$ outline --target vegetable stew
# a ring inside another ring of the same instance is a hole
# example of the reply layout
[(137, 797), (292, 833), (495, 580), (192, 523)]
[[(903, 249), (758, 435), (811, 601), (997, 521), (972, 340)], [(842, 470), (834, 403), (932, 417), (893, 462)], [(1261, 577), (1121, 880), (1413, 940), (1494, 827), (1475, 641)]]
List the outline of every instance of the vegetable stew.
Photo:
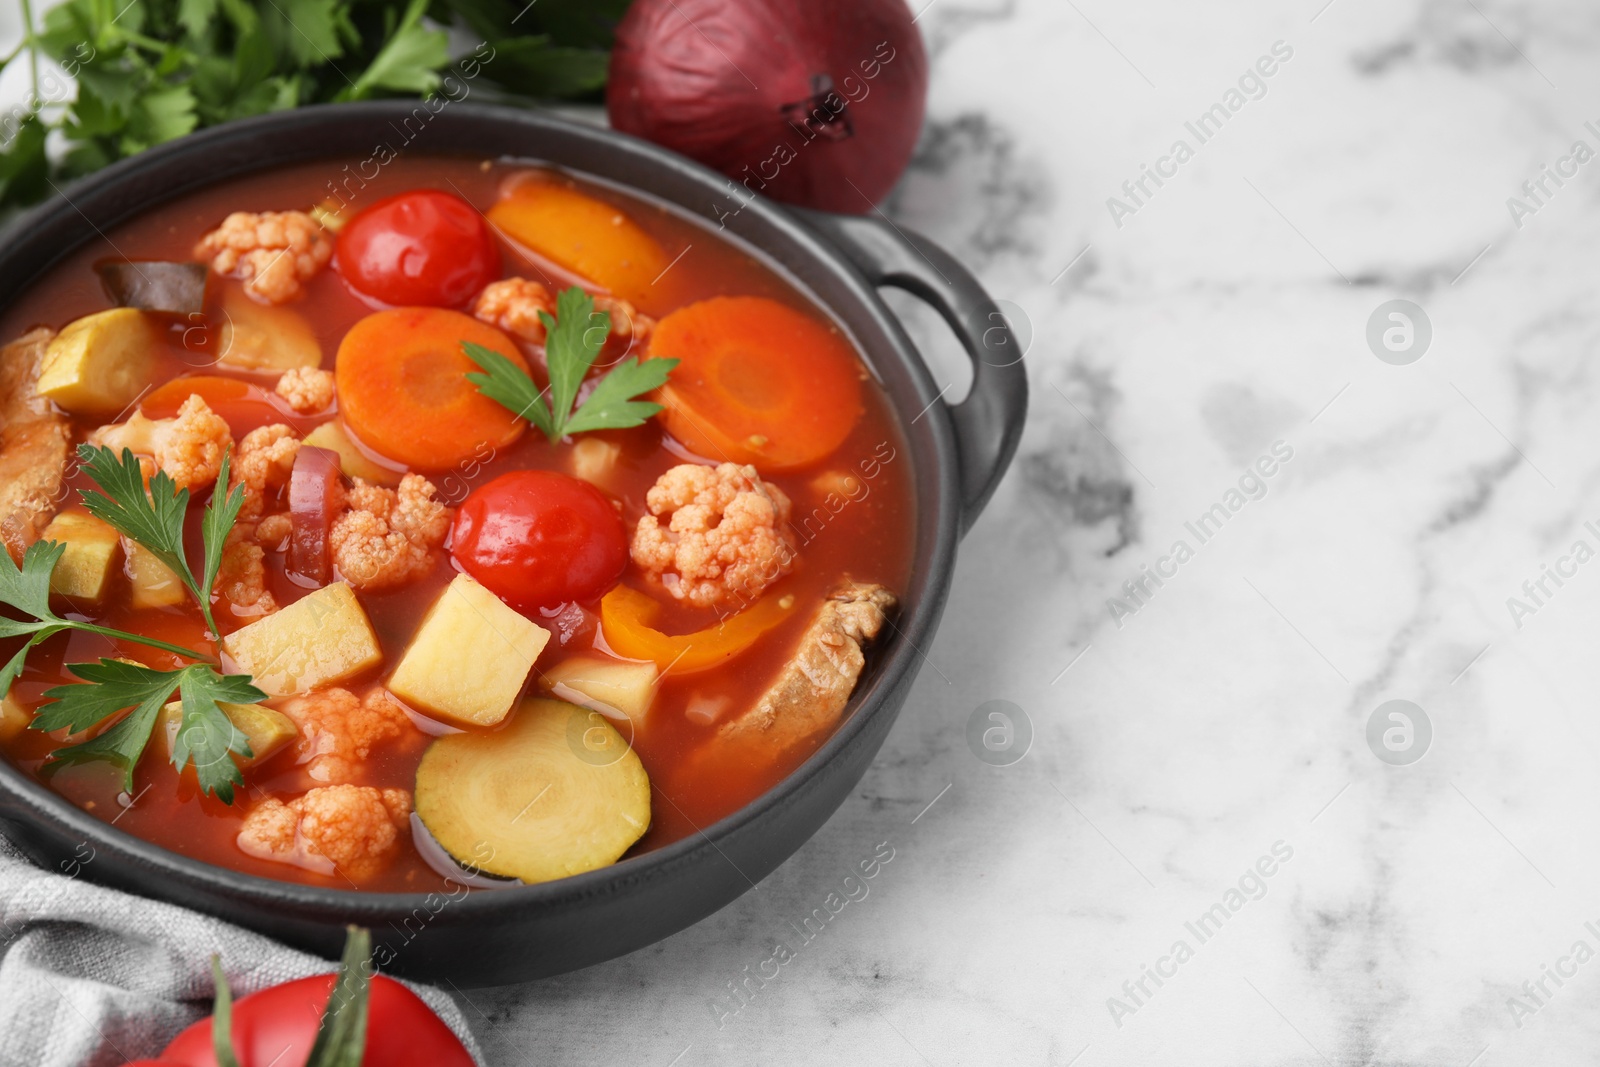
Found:
[(522, 161), (400, 157), (366, 180), (339, 163), (304, 164), (218, 185), (147, 212), (63, 260), (0, 317), (0, 513), (0, 744), (9, 760), (94, 816), (181, 854), (265, 877), (376, 891), (427, 891), (461, 878), (478, 887), (561, 878), (692, 834), (768, 790), (828, 737), (891, 627), (913, 558), (912, 461), (886, 398), (846, 335), (771, 265), (698, 223), (645, 198)]

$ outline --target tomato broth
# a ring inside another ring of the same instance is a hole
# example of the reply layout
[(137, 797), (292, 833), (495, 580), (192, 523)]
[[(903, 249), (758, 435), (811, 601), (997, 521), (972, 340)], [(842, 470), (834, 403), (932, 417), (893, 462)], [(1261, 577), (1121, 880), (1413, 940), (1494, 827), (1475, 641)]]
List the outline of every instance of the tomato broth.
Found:
[[(842, 444), (820, 461), (761, 475), (791, 497), (794, 569), (762, 595), (793, 598), (798, 610), (727, 665), (693, 674), (666, 673), (643, 719), (621, 726), (650, 780), (650, 827), (628, 854), (648, 851), (695, 833), (771, 788), (827, 738), (825, 732), (783, 752), (707, 762), (720, 725), (758, 699), (792, 655), (816, 608), (845, 576), (905, 594), (913, 556), (912, 459), (885, 394), (861, 363), (862, 413)], [(485, 212), (519, 180), (555, 181), (616, 207), (658, 242), (672, 262), (655, 282), (632, 297), (640, 312), (658, 319), (687, 304), (719, 296), (762, 296), (780, 302), (838, 331), (821, 310), (770, 264), (660, 204), (526, 162), (401, 156), (364, 184), (340, 161), (292, 166), (206, 188), (119, 225), (49, 270), (0, 317), (0, 337), (11, 339), (40, 324), (55, 329), (112, 305), (92, 267), (105, 257), (189, 261), (197, 240), (232, 211), (302, 211), (336, 193), (354, 213), (386, 196), (416, 189), (445, 189)], [(234, 842), (247, 811), (263, 797), (296, 795), (314, 786), (290, 747), (245, 771), (245, 785), (232, 805), (200, 793), (192, 771), (175, 771), (159, 738), (152, 738), (126, 792), (121, 770), (99, 762), (40, 771), (62, 737), (25, 729), (4, 747), (7, 757), (72, 803), (118, 828), (197, 860), (269, 878), (351, 889), (349, 879), (248, 856)], [(218, 398), (212, 407), (229, 422), (235, 442), (255, 427), (282, 422), (304, 434), (331, 414), (297, 415), (272, 393), (273, 378), (215, 364), (222, 318), (217, 296), (242, 287), (239, 280), (213, 276), (205, 313), (169, 327), (152, 389), (188, 375), (213, 375), (243, 383), (234, 396)], [(695, 458), (652, 418), (640, 427), (583, 434), (619, 446), (621, 455), (602, 490), (617, 502), (629, 532), (646, 510), (645, 494), (665, 470)], [(392, 591), (359, 593), (383, 652), (383, 665), (344, 685), (380, 682), (404, 652), (426, 610), (459, 571), (446, 545), (423, 577)], [(572, 470), (572, 438), (554, 445), (532, 427), (510, 446), (480, 448), (471, 459), (442, 470), (422, 470), (450, 506), (507, 470)], [(27, 708), (39, 706), (45, 689), (71, 682), (63, 664), (121, 654), (164, 669), (184, 662), (170, 654), (74, 632), (47, 641), (34, 652), (12, 694)], [(333, 265), (317, 274), (289, 307), (311, 324), (329, 370), (346, 331), (380, 306), (354, 292)], [(205, 649), (205, 625), (196, 605), (137, 610), (116, 590), (88, 614), (94, 622)], [(553, 634), (526, 683), (525, 693), (542, 694), (541, 674), (571, 654), (605, 650), (595, 602), (524, 613)], [(363, 784), (411, 789), (424, 749), (450, 727), (411, 712), (420, 728), (375, 748), (363, 766)], [(675, 601), (630, 561), (621, 581), (661, 604), (653, 625), (668, 633), (687, 633), (717, 622), (719, 611)], [(359, 888), (379, 891), (427, 891), (446, 884), (402, 832), (398, 855)], [(561, 289), (581, 279), (501, 236), (502, 276), (525, 276)], [(286, 572), (283, 553), (266, 554), (268, 587), (280, 605), (288, 606), (310, 591)], [(188, 518), (190, 539), (197, 547), (199, 506), (211, 495), (209, 487), (198, 490)], [(144, 397), (149, 416), (171, 415), (150, 399), (182, 394), (181, 386)], [(250, 621), (218, 609), (217, 622), (225, 634)], [(75, 442), (106, 419), (75, 420)], [(91, 484), (80, 470), (68, 478), (74, 491)], [(20, 645), (0, 641), (6, 659)], [(536, 368), (540, 354), (524, 346)]]

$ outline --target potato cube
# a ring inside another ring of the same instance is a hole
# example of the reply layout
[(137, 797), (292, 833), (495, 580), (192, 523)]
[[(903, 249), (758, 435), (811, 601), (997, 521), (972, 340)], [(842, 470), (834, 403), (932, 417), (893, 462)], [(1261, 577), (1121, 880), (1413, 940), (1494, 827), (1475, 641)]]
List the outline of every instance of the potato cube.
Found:
[(185, 603), (188, 599), (188, 593), (180, 578), (150, 551), (127, 538), (122, 538), (125, 557), (125, 573), (131, 585), (131, 605), (139, 609), (170, 607)]
[(382, 653), (368, 618), (349, 585), (339, 581), (314, 592), (274, 614), (262, 618), (223, 638), (223, 650), (231, 657), (240, 672), (250, 674), (259, 688), (273, 695), (301, 694), (335, 681), (355, 676), (382, 663)]
[(9, 690), (0, 701), (0, 742), (8, 741), (19, 735), (28, 725), (34, 716)]
[(322, 348), (308, 320), (292, 309), (258, 304), (244, 293), (243, 287), (229, 285), (223, 294), (222, 307), (224, 320), (220, 333), (218, 363), (223, 366), (256, 371), (285, 371), (297, 368), (318, 368), (322, 361)]
[[(219, 706), (236, 728), (246, 735), (251, 749), (251, 757), (238, 757), (239, 766), (246, 767), (262, 761), (275, 754), (296, 739), (299, 731), (292, 719), (280, 712), (259, 704), (236, 704), (219, 702)], [(172, 755), (181, 725), (182, 717), (182, 701), (174, 701), (165, 705), (157, 720), (157, 734), (164, 738), (169, 759)]]
[(74, 509), (57, 514), (42, 533), (42, 540), (58, 542), (66, 546), (50, 578), (50, 592), (75, 602), (97, 603), (104, 599), (120, 549), (121, 536), (108, 524), (84, 511)]
[(575, 477), (603, 487), (615, 471), (621, 456), (621, 446), (615, 443), (588, 436), (580, 438), (572, 447), (571, 456), (572, 473)]
[(415, 708), (463, 725), (488, 726), (500, 722), (511, 710), (535, 661), (550, 638), (549, 632), (512, 609), (469, 576), (458, 575), (429, 610), (386, 686), (392, 693)]
[(36, 387), (37, 392), (74, 414), (115, 416), (136, 399), (149, 382), (154, 371), (156, 352), (162, 341), (159, 333), (145, 313), (133, 308), (114, 308), (77, 319), (64, 328), (47, 346)]
[(638, 723), (644, 718), (652, 702), (659, 673), (657, 666), (652, 662), (619, 661), (595, 656), (574, 656), (543, 672), (542, 680), (555, 697), (590, 708), (612, 718), (626, 718)]
[(381, 466), (363, 454), (336, 418), (316, 427), (304, 438), (303, 444), (335, 451), (339, 456), (342, 473), (350, 477), (358, 477), (374, 483), (389, 486), (397, 486), (401, 480), (403, 472)]

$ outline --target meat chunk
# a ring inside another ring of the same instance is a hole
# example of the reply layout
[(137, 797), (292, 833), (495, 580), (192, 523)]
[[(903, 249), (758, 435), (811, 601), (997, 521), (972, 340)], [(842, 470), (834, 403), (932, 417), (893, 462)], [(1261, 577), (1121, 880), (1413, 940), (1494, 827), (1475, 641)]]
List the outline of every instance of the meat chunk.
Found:
[(240, 515), (245, 520), (258, 519), (263, 515), (269, 495), (277, 492), (287, 483), (301, 443), (300, 438), (289, 425), (273, 424), (252, 430), (242, 440), (231, 467), (231, 486), (244, 486), (244, 501)]
[(394, 588), (423, 575), (433, 566), (436, 551), (442, 546), (452, 521), (452, 510), (438, 500), (434, 485), (421, 475), (406, 474), (397, 489), (388, 489), (357, 478), (347, 495), (348, 508), (334, 520), (330, 534), (331, 555), (340, 575), (358, 590), (380, 590)]
[(318, 787), (288, 802), (273, 798), (262, 801), (247, 815), (235, 842), (242, 852), (262, 860), (291, 864), (323, 874), (340, 874), (352, 881), (360, 882), (377, 875), (396, 853), (401, 831), (408, 827), (412, 798), (407, 790), (347, 785)]
[[(479, 296), (474, 307), (475, 317), (532, 344), (544, 344), (546, 331), (539, 312), (555, 316), (556, 299), (545, 285), (528, 279), (515, 277), (496, 281), (487, 286)], [(611, 316), (608, 343), (618, 355), (647, 341), (654, 327), (654, 319), (639, 312), (630, 302), (602, 295), (593, 297), (595, 310), (609, 312)]]
[(775, 754), (819, 733), (838, 721), (865, 665), (864, 648), (876, 638), (897, 600), (884, 586), (847, 580), (828, 597), (802, 638), (794, 656), (754, 706), (719, 729), (719, 737), (727, 741), (758, 744)]
[(660, 580), (672, 595), (704, 608), (735, 599), (752, 599), (792, 569), (796, 553), (787, 525), (792, 504), (777, 486), (762, 481), (754, 467), (725, 463), (713, 468), (684, 463), (667, 470), (646, 494), (649, 513), (638, 521), (631, 547), (631, 557), (643, 570)]
[(212, 483), (218, 475), (223, 457), (233, 445), (231, 430), (227, 422), (211, 410), (201, 396), (192, 393), (181, 405), (177, 414), (171, 418), (153, 420), (136, 411), (126, 422), (100, 427), (89, 434), (87, 443), (106, 447), (119, 454), (124, 450), (152, 458), (156, 467), (167, 474), (179, 488), (194, 489)]
[(243, 279), (246, 292), (260, 303), (281, 304), (301, 294), (304, 285), (330, 261), (334, 246), (322, 227), (308, 214), (298, 211), (280, 212), (235, 212), (227, 216), (219, 228), (206, 234), (194, 249), (197, 258), (208, 261), (215, 272)]
[(44, 351), (54, 333), (42, 328), (27, 333), (0, 350), (0, 539), (9, 553), (19, 561), (26, 548), (37, 540), (66, 493), (65, 474), (70, 451), (71, 431), (68, 420), (37, 394), (36, 384)]
[(362, 765), (376, 745), (399, 737), (415, 728), (397, 703), (381, 688), (371, 690), (364, 699), (343, 688), (331, 688), (291, 700), (280, 709), (300, 726), (300, 735), (296, 743), (297, 763), (303, 765), (312, 780), (330, 784), (351, 784), (361, 781)]
[(323, 411), (331, 405), (335, 394), (335, 379), (332, 372), (318, 368), (293, 368), (283, 373), (276, 384), (275, 393), (286, 400), (293, 410), (301, 414), (309, 414)]

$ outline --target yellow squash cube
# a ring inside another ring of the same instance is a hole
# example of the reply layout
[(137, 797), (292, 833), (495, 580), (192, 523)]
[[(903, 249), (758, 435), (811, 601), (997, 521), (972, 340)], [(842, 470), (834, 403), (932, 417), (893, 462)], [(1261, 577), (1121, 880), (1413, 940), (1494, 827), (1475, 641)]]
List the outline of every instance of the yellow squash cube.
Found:
[(274, 696), (305, 693), (332, 682), (355, 676), (382, 663), (382, 653), (368, 618), (349, 585), (339, 581), (314, 592), (283, 609), (242, 628), (223, 639), (223, 649), (234, 662), (239, 672), (251, 675), (256, 686)]
[(38, 393), (75, 414), (115, 416), (136, 399), (150, 381), (161, 337), (144, 312), (131, 308), (116, 308), (81, 317), (64, 328), (47, 346), (36, 387)]
[(491, 726), (501, 721), (510, 712), (532, 667), (551, 636), (548, 631), (513, 610), (469, 576), (458, 575), (429, 610), (386, 686), (393, 694), (419, 710), (466, 726)]
[(224, 292), (222, 302), (224, 321), (220, 331), (218, 363), (223, 366), (255, 371), (285, 371), (298, 368), (307, 369), (320, 367), (322, 360), (321, 346), (309, 322), (292, 308), (260, 305), (245, 294), (242, 288), (230, 285)]
[(189, 600), (189, 593), (179, 577), (147, 549), (124, 537), (122, 544), (125, 556), (125, 573), (129, 580), (132, 592), (131, 603), (134, 608), (159, 608), (177, 606)]
[(316, 426), (304, 439), (304, 445), (332, 450), (339, 455), (342, 474), (351, 477), (358, 477), (377, 484), (388, 486), (398, 486), (403, 472), (381, 466), (363, 454), (337, 419)]
[(62, 543), (65, 548), (50, 577), (50, 592), (73, 602), (97, 603), (104, 599), (120, 549), (121, 536), (108, 524), (84, 511), (73, 509), (57, 514), (42, 533), (42, 540)]
[[(259, 704), (234, 704), (220, 701), (218, 705), (230, 721), (248, 738), (252, 755), (247, 758), (240, 756), (238, 762), (242, 768), (264, 760), (275, 754), (297, 738), (298, 730), (293, 720), (283, 713)], [(171, 758), (182, 722), (182, 706), (180, 701), (173, 701), (165, 705), (157, 720), (157, 734), (165, 739), (167, 755)]]
[(612, 660), (597, 656), (574, 656), (543, 672), (541, 681), (556, 697), (600, 712), (613, 719), (626, 718), (638, 724), (646, 715), (653, 699), (659, 672), (655, 663)]

